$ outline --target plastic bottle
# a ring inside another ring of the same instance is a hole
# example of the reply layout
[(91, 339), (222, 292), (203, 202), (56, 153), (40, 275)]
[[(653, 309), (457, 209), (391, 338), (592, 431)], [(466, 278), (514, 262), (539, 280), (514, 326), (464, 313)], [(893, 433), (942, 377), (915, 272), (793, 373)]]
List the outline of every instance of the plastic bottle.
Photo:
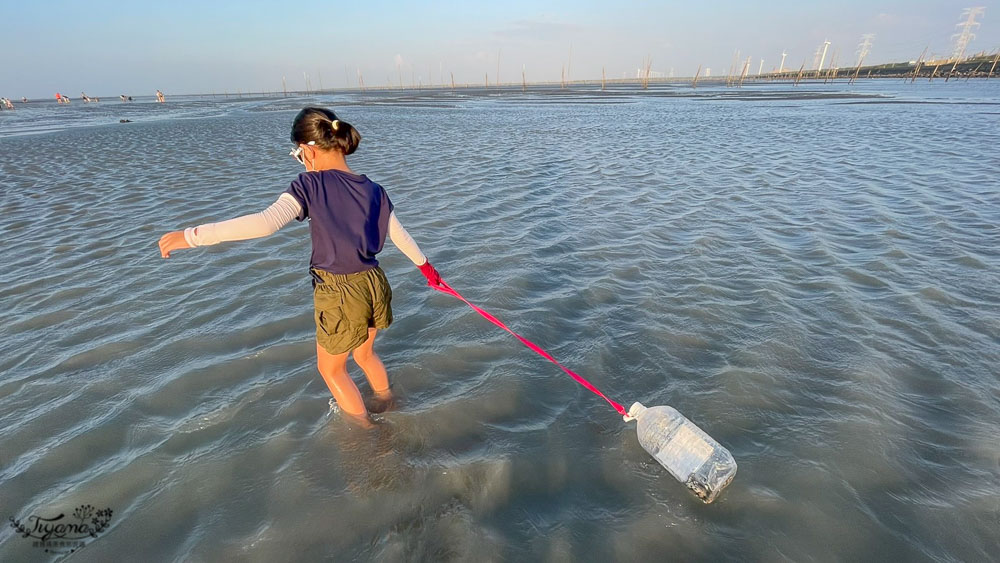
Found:
[(737, 465), (731, 453), (671, 406), (644, 407), (641, 403), (636, 402), (629, 408), (628, 415), (637, 420), (638, 443), (679, 481), (683, 483), (706, 504), (711, 503), (732, 480), (737, 470)]

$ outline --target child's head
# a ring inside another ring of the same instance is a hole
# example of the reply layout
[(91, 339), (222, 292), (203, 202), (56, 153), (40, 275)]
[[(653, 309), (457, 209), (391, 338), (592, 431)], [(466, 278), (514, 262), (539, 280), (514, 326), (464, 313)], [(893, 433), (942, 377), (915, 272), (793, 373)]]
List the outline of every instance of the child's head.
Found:
[(339, 121), (334, 112), (323, 108), (307, 107), (300, 111), (293, 121), (291, 139), (296, 145), (313, 143), (321, 149), (337, 151), (346, 156), (352, 154), (357, 148), (361, 140), (361, 134), (347, 122)]

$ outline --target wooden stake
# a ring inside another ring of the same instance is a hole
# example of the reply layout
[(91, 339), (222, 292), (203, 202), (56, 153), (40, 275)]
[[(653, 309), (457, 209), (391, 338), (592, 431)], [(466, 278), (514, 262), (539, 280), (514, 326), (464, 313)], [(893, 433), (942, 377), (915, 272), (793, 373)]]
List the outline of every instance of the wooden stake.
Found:
[(798, 85), (803, 73), (804, 66), (804, 62), (799, 70), (796, 78), (794, 83), (794, 87)]
[(854, 84), (854, 83), (858, 77), (860, 70), (863, 64), (864, 58), (863, 56), (861, 59), (860, 59), (853, 77), (850, 79), (849, 84)]
[(996, 68), (998, 61), (1000, 61), (1000, 52), (998, 52), (998, 53), (994, 60), (990, 71), (987, 77), (987, 80), (992, 77), (995, 68)]
[(934, 68), (929, 78), (929, 82), (933, 80), (938, 71), (938, 70), (941, 65), (939, 64), (934, 67)]
[(738, 86), (741, 88), (746, 77), (748, 73), (751, 57), (748, 57), (743, 69), (741, 75)]
[(700, 65), (699, 65), (692, 83), (692, 88), (696, 88), (698, 80), (702, 66)]
[(922, 62), (928, 48), (926, 46), (924, 50), (918, 59), (915, 67), (913, 76), (911, 80), (911, 84), (914, 83), (917, 76), (922, 65)]
[(979, 71), (981, 67), (985, 64), (985, 61), (981, 63), (972, 71), (974, 72), (970, 73), (966, 80), (966, 82)]
[(606, 80), (605, 67), (602, 66), (602, 89), (601, 87), (602, 92), (605, 91), (605, 84)]

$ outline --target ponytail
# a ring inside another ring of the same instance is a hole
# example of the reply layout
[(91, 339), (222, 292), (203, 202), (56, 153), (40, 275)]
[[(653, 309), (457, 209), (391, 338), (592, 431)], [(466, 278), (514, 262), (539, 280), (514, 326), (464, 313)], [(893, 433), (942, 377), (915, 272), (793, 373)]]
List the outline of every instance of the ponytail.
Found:
[(299, 112), (293, 122), (291, 137), (292, 143), (301, 144), (312, 142), (323, 150), (335, 150), (346, 156), (354, 153), (361, 141), (361, 134), (349, 123), (339, 120), (334, 112), (323, 108), (308, 107)]

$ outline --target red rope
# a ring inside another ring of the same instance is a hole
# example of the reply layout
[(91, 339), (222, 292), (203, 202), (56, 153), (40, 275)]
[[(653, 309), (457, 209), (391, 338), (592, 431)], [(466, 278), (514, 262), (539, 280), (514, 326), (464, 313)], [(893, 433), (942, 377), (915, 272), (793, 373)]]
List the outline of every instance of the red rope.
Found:
[(433, 289), (452, 296), (462, 301), (486, 319), (511, 334), (527, 347), (558, 366), (577, 382), (606, 401), (622, 416), (627, 416), (627, 411), (622, 405), (610, 399), (587, 380), (561, 364), (548, 353), (537, 345), (516, 333), (494, 316), (466, 300), (463, 296), (442, 280), (438, 286), (430, 285)]

